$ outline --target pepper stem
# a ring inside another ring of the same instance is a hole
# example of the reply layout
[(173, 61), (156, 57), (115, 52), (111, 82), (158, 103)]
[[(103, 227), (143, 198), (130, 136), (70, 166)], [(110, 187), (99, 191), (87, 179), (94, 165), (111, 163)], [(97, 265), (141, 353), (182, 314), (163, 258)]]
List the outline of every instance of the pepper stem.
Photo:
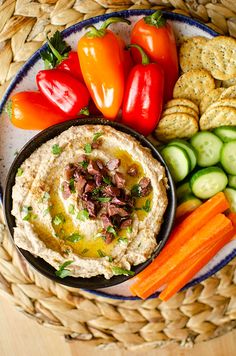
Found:
[(124, 22), (128, 24), (129, 26), (131, 23), (131, 21), (127, 19), (120, 17), (111, 17), (109, 18), (103, 22), (103, 23), (100, 28), (101, 29), (107, 29), (110, 24), (120, 22)]
[(81, 109), (79, 113), (80, 115), (84, 115), (89, 116), (90, 112), (89, 114), (89, 111), (87, 107), (85, 107)]
[(145, 23), (156, 27), (159, 28), (164, 27), (166, 23), (166, 21), (163, 16), (163, 14), (161, 10), (157, 10), (157, 11), (152, 14), (153, 15), (145, 16), (144, 19)]
[(148, 55), (146, 54), (142, 47), (136, 44), (132, 44), (128, 45), (128, 48), (133, 47), (138, 49), (141, 55), (142, 64), (145, 65), (149, 64), (150, 62)]
[(119, 17), (111, 17), (106, 20), (105, 20), (99, 29), (92, 25), (87, 26), (86, 28), (89, 28), (89, 30), (85, 35), (86, 37), (91, 38), (102, 37), (105, 35), (107, 27), (111, 24), (114, 23), (120, 22), (124, 22), (130, 25), (132, 23), (127, 19), (126, 19)]
[(10, 120), (12, 117), (12, 102), (13, 101), (9, 100), (6, 105), (5, 107), (5, 111), (7, 114)]

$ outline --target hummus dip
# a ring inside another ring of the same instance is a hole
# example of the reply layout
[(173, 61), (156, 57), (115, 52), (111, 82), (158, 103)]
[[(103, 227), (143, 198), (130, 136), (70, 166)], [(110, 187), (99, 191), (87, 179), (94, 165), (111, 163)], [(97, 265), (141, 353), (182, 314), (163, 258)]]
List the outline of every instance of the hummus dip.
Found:
[(154, 159), (148, 149), (143, 147), (136, 139), (109, 126), (97, 125), (85, 125), (72, 127), (58, 136), (45, 143), (32, 154), (22, 165), (18, 170), (12, 195), (13, 201), (12, 213), (16, 219), (16, 226), (14, 230), (14, 239), (17, 246), (30, 252), (34, 255), (42, 258), (57, 270), (56, 274), (61, 277), (70, 276), (87, 278), (99, 275), (103, 275), (108, 279), (117, 274), (131, 274), (131, 265), (137, 265), (147, 260), (157, 246), (156, 238), (163, 220), (163, 216), (167, 206), (167, 180), (164, 169), (159, 162)]

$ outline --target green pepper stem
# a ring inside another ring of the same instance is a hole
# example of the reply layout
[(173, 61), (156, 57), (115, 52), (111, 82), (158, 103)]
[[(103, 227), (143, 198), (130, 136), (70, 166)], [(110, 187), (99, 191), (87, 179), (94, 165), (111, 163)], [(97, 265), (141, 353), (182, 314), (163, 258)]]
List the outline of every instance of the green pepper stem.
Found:
[(164, 27), (166, 23), (166, 21), (163, 16), (163, 14), (161, 10), (158, 10), (151, 15), (144, 17), (144, 19), (145, 23), (156, 27), (159, 28)]
[(5, 107), (5, 111), (7, 114), (10, 120), (12, 117), (12, 102), (13, 101), (9, 100), (6, 105)]
[(106, 20), (105, 20), (99, 29), (92, 25), (87, 26), (86, 28), (90, 29), (89, 30), (85, 35), (86, 37), (91, 38), (102, 37), (106, 34), (106, 30), (110, 24), (120, 22), (124, 22), (130, 25), (132, 23), (127, 19), (126, 19), (119, 17), (111, 17)]
[(138, 49), (141, 55), (142, 63), (144, 65), (146, 65), (150, 63), (149, 57), (148, 56), (143, 49), (143, 48), (136, 44), (131, 44), (127, 46), (129, 47), (127, 48), (133, 47)]
[(83, 115), (89, 116), (90, 112), (89, 114), (89, 111), (87, 107), (85, 107), (81, 109), (79, 113), (80, 115), (84, 114)]
[(131, 23), (131, 21), (127, 19), (120, 17), (111, 17), (109, 18), (103, 22), (103, 23), (100, 28), (101, 29), (107, 29), (109, 25), (113, 23), (122, 22), (126, 23), (130, 25)]

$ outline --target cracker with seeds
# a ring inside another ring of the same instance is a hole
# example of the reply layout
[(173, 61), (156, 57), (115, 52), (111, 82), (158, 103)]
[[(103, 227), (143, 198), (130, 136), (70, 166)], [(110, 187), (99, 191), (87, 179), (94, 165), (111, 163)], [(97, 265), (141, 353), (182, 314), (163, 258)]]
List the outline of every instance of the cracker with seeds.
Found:
[(201, 131), (202, 130), (211, 130), (217, 127), (222, 126), (235, 126), (236, 124), (236, 108), (227, 106), (217, 106), (217, 107), (210, 109), (212, 110), (207, 110), (201, 117), (199, 122)]
[(236, 85), (232, 85), (234, 86), (230, 86), (229, 88), (224, 89), (224, 90), (220, 96), (220, 99), (231, 98), (235, 98), (236, 100)]
[(218, 36), (208, 41), (202, 51), (202, 61), (204, 68), (210, 72), (214, 78), (222, 80), (227, 80), (236, 77), (236, 40), (230, 37), (222, 36)]
[(224, 80), (221, 82), (222, 86), (222, 87), (227, 88), (231, 86), (236, 85), (236, 77), (233, 78), (228, 80)]
[(232, 98), (223, 98), (225, 99), (220, 99), (216, 102), (212, 104), (208, 107), (207, 111), (220, 106), (221, 107), (231, 107), (236, 108), (236, 99)]
[(178, 106), (179, 105), (188, 107), (193, 109), (198, 115), (199, 111), (198, 106), (192, 101), (188, 99), (180, 98), (176, 98), (168, 101), (165, 106), (165, 109), (170, 108), (174, 106)]
[(204, 113), (210, 105), (214, 103), (219, 99), (221, 95), (224, 91), (224, 88), (216, 88), (206, 93), (206, 94), (201, 101), (199, 107), (201, 116)]
[(162, 142), (167, 142), (173, 139), (178, 138), (188, 139), (192, 137), (198, 130), (198, 123), (196, 119), (192, 116), (184, 113), (177, 113), (173, 114), (164, 115), (159, 122), (157, 127), (155, 131), (155, 137)]
[(166, 109), (163, 111), (162, 116), (169, 115), (167, 114), (180, 113), (184, 113), (188, 114), (192, 116), (197, 120), (199, 119), (197, 112), (191, 108), (183, 105), (177, 105)]
[(215, 84), (214, 79), (209, 72), (203, 69), (195, 69), (187, 72), (180, 76), (175, 85), (173, 93), (173, 98), (185, 98), (190, 100), (199, 105), (200, 102), (206, 94), (208, 92), (215, 89)]
[(179, 53), (179, 58), (180, 66), (183, 72), (186, 72), (193, 69), (203, 69), (203, 66), (201, 58), (202, 51), (208, 41), (208, 39), (200, 36), (195, 36), (197, 37), (192, 37), (188, 39), (184, 42), (180, 48)]

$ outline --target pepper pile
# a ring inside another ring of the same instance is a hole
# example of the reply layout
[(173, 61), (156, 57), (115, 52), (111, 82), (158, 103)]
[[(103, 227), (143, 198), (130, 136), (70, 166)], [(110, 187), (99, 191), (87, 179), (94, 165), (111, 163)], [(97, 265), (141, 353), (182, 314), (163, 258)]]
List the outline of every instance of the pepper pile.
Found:
[(91, 25), (87, 32), (79, 39), (77, 52), (71, 50), (58, 31), (47, 41), (48, 45), (40, 54), (46, 68), (37, 72), (36, 81), (39, 91), (30, 91), (15, 93), (10, 99), (7, 106), (7, 111), (12, 123), (19, 128), (40, 130), (63, 121), (88, 115), (103, 116), (111, 121), (117, 119), (145, 135), (149, 135), (156, 127), (162, 111), (163, 103), (172, 97), (173, 88), (178, 76), (178, 60), (175, 39), (171, 26), (163, 17), (160, 10), (136, 22), (131, 32), (131, 45), (126, 47), (124, 40), (108, 28), (112, 23), (123, 22), (130, 25), (130, 21), (120, 17), (110, 17), (98, 29)]

